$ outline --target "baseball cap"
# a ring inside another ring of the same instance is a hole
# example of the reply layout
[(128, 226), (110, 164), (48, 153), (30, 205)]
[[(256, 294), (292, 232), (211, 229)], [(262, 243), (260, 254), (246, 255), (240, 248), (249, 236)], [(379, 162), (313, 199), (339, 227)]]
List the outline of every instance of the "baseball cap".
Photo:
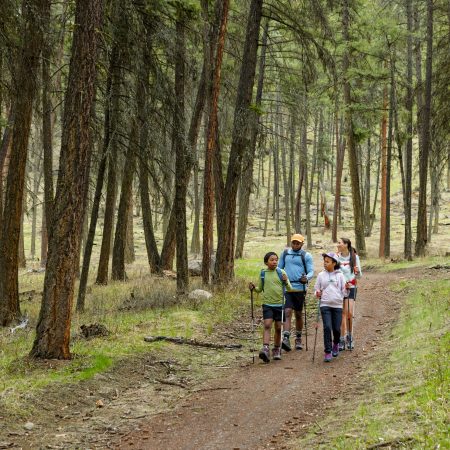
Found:
[(294, 241), (302, 242), (302, 244), (305, 240), (304, 236), (300, 234), (293, 234), (291, 238), (291, 242)]
[(331, 252), (327, 252), (329, 253), (322, 253), (323, 258), (328, 257), (332, 259), (336, 262), (338, 262), (338, 257), (335, 253)]

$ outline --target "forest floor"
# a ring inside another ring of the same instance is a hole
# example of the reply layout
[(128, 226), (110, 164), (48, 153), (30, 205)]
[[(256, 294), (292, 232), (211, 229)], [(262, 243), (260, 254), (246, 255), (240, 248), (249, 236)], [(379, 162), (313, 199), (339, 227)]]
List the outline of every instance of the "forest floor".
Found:
[[(391, 287), (401, 281), (414, 283), (418, 278), (434, 279), (448, 277), (448, 271), (415, 268), (386, 273), (366, 271), (358, 293), (354, 331), (356, 344), (354, 351), (344, 351), (328, 365), (323, 362), (323, 342), (321, 325), (318, 332), (315, 359), (313, 364), (314, 329), (312, 325), (315, 307), (309, 307), (308, 349), (283, 354), (282, 360), (264, 364), (256, 357), (253, 365), (248, 318), (243, 316), (225, 329), (217, 328), (207, 340), (217, 342), (237, 342), (233, 339), (247, 340), (246, 351), (221, 351), (184, 345), (181, 350), (188, 359), (177, 358), (180, 346), (173, 344), (149, 344), (149, 353), (124, 360), (113, 368), (80, 383), (52, 385), (29, 397), (36, 412), (26, 427), (12, 417), (0, 415), (0, 448), (40, 448), (193, 449), (275, 449), (298, 448), (302, 437), (314, 430), (314, 449), (324, 442), (327, 432), (319, 423), (328, 415), (336, 415), (338, 402), (349, 401), (356, 405), (364, 398), (367, 382), (365, 369), (384, 354), (380, 350), (388, 344), (392, 327), (397, 320), (402, 306), (403, 294)], [(189, 376), (193, 369), (208, 371), (208, 376), (199, 381)], [(224, 364), (217, 355), (222, 352), (234, 353)], [(48, 360), (47, 365), (65, 364)]]

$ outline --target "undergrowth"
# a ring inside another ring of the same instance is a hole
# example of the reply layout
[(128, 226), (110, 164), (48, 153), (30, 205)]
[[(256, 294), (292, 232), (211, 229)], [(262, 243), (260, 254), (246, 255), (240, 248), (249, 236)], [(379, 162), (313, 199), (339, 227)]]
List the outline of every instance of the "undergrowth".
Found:
[[(448, 314), (450, 303), (450, 280), (435, 280), (413, 285), (414, 289), (407, 294), (399, 322), (392, 331), (392, 336), (387, 338), (383, 356), (367, 370), (361, 381), (365, 386), (363, 398), (356, 397), (348, 403), (339, 405), (338, 423), (335, 416), (325, 419), (320, 428), (328, 430), (326, 438), (321, 437), (319, 442), (314, 430), (307, 436), (294, 444), (293, 448), (361, 449), (372, 448), (396, 448), (427, 449), (450, 448), (450, 441), (448, 433), (449, 417), (450, 370), (448, 363), (448, 350), (450, 346), (450, 324)], [(398, 289), (404, 289), (404, 283)]]

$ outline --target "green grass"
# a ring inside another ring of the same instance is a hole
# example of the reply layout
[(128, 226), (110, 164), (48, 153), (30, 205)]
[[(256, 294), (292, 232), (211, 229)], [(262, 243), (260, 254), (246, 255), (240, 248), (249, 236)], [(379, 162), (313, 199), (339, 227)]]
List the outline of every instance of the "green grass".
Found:
[[(39, 309), (41, 296), (37, 295), (22, 304), (22, 310), (27, 312), (30, 318), (30, 327), (11, 334), (7, 328), (0, 329), (0, 410), (20, 416), (29, 412), (31, 407), (24, 407), (23, 396), (55, 383), (74, 383), (92, 378), (98, 373), (105, 372), (123, 359), (162, 349), (169, 344), (161, 343), (148, 344), (142, 339), (148, 335), (162, 335), (201, 339), (212, 334), (216, 326), (235, 320), (237, 309), (248, 302), (242, 281), (237, 281), (224, 292), (217, 292), (210, 301), (198, 302), (176, 298), (176, 287), (174, 281), (146, 275), (137, 277), (131, 276), (128, 283), (111, 283), (107, 286), (99, 286), (93, 285), (86, 299), (86, 311), (81, 314), (73, 312), (71, 328), (71, 344), (72, 360), (42, 363), (28, 357), (34, 338), (34, 328)], [(87, 340), (80, 338), (80, 325), (98, 323), (105, 326), (110, 332), (109, 336)], [(42, 282), (42, 274), (24, 274), (21, 279), (25, 291), (35, 287), (39, 291), (39, 281)], [(194, 289), (199, 282), (193, 279), (191, 288)], [(179, 349), (172, 351), (173, 357)]]
[[(419, 286), (415, 286), (407, 296), (399, 322), (392, 331), (392, 336), (386, 338), (389, 345), (385, 347), (385, 356), (371, 367), (360, 382), (367, 388), (360, 404), (355, 397), (352, 404), (340, 405), (341, 412), (338, 425), (335, 417), (326, 418), (321, 426), (322, 429), (333, 430), (328, 433), (327, 442), (316, 443), (317, 437), (312, 433), (294, 445), (295, 448), (364, 449), (376, 444), (389, 443), (395, 448), (431, 449), (438, 448), (450, 448), (449, 430), (449, 411), (450, 373), (448, 362), (448, 350), (450, 346), (450, 330), (448, 314), (450, 303), (450, 282), (446, 280), (424, 282)], [(401, 284), (397, 289), (402, 290), (407, 286)]]

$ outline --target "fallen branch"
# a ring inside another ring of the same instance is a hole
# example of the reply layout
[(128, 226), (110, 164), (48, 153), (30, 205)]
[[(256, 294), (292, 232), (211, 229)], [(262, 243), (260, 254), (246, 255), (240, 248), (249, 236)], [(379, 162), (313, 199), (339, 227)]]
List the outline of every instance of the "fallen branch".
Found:
[(156, 382), (163, 384), (180, 387), (180, 388), (187, 389), (185, 388), (189, 387), (184, 384), (178, 382), (166, 380), (159, 379), (155, 379)]
[(415, 440), (412, 438), (407, 438), (403, 439), (399, 438), (401, 439), (396, 439), (394, 440), (377, 443), (367, 447), (367, 449), (373, 449), (385, 447), (390, 447), (393, 445), (401, 445)]
[(177, 344), (183, 344), (204, 347), (218, 349), (238, 349), (242, 348), (242, 344), (217, 344), (205, 342), (198, 341), (194, 339), (187, 339), (179, 337), (155, 336), (148, 336), (144, 338), (144, 341), (149, 342), (165, 341)]

